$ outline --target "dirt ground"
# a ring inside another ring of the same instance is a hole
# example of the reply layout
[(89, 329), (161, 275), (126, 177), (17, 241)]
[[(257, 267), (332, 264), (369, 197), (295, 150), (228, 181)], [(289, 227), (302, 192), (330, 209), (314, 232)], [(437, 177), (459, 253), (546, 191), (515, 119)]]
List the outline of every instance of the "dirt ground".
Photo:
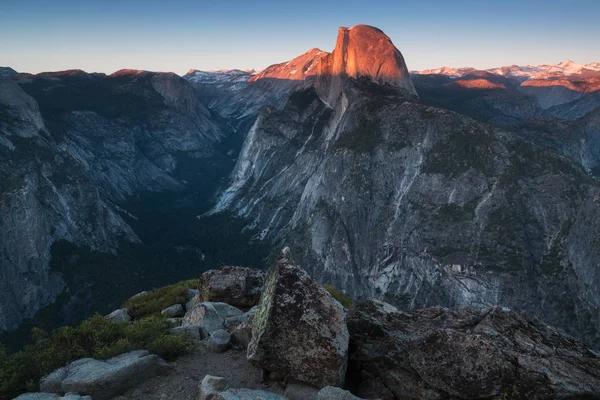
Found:
[(205, 375), (221, 376), (227, 379), (230, 388), (243, 388), (263, 390), (283, 394), (285, 389), (282, 384), (273, 382), (261, 383), (261, 370), (251, 365), (246, 359), (246, 352), (232, 349), (220, 354), (211, 353), (202, 347), (198, 351), (181, 357), (171, 364), (173, 368), (167, 375), (155, 377), (143, 383), (132, 388), (122, 395), (114, 397), (113, 400), (196, 400), (198, 396), (198, 385)]

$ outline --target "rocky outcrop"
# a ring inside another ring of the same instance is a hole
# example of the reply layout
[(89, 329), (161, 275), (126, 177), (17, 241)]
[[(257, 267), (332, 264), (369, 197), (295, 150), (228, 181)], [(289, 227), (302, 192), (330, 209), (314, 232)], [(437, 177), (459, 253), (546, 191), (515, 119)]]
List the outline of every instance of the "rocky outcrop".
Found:
[(214, 332), (220, 330), (225, 329), (226, 320), (229, 318), (235, 317), (243, 315), (242, 311), (228, 304), (220, 302), (213, 303), (211, 302), (203, 302), (186, 311), (182, 321), (182, 326), (199, 326), (204, 337), (210, 336)]
[(13, 400), (92, 400), (92, 398), (88, 396), (82, 396), (74, 394), (68, 394), (64, 396), (60, 396), (55, 394), (49, 393), (28, 393), (21, 395)]
[(214, 400), (217, 394), (222, 391), (226, 389), (227, 385), (226, 378), (207, 375), (202, 380), (199, 386), (199, 400)]
[[(403, 399), (435, 399), (447, 397), (489, 399), (496, 398), (541, 399), (594, 398), (600, 396), (600, 358), (586, 346), (535, 319), (530, 319), (509, 310), (501, 308), (451, 310), (438, 307), (409, 312), (403, 312), (388, 304), (376, 300), (361, 304), (349, 315), (348, 324), (351, 336), (348, 376), (359, 396), (370, 398), (386, 398), (386, 392)], [(378, 382), (384, 393), (375, 391)]]
[(178, 326), (170, 329), (170, 332), (174, 333), (185, 334), (191, 340), (202, 340), (205, 336), (205, 331), (198, 325), (185, 325), (183, 326)]
[(231, 334), (227, 331), (223, 329), (212, 332), (208, 340), (208, 348), (211, 352), (216, 353), (222, 353), (226, 351), (230, 346)]
[(202, 297), (205, 301), (216, 302), (224, 302), (233, 306), (238, 307), (247, 308), (255, 306), (259, 301), (266, 273), (264, 271), (252, 268), (226, 266), (216, 270), (211, 270), (203, 273), (200, 279), (200, 292)]
[(227, 388), (228, 384), (226, 379), (221, 377), (206, 375), (202, 380), (199, 386), (199, 396), (198, 400), (287, 400), (287, 398), (275, 393), (259, 390), (254, 390), (242, 388)]
[(319, 389), (313, 386), (300, 382), (292, 381), (287, 383), (284, 395), (290, 400), (315, 400), (319, 392)]
[(122, 354), (105, 361), (101, 361), (88, 358), (75, 361), (66, 366), (55, 371), (41, 380), (40, 387), (43, 392), (58, 393), (72, 392), (90, 396), (95, 400), (105, 400), (128, 389), (132, 386), (158, 375), (165, 373), (170, 367), (166, 362), (156, 355), (152, 355), (147, 351), (141, 350)]
[(324, 57), (320, 60), (315, 86), (325, 103), (333, 108), (341, 95), (344, 82), (347, 78), (366, 78), (383, 85), (388, 85), (399, 88), (408, 94), (416, 97), (417, 95), (403, 57), (399, 50), (393, 44), (388, 36), (378, 29), (367, 25), (358, 25), (351, 28), (341, 27), (338, 32), (335, 48), (331, 54)]
[(185, 313), (185, 311), (182, 305), (180, 304), (175, 304), (161, 311), (161, 315), (163, 315), (169, 318), (176, 318), (183, 317)]
[(213, 398), (216, 400), (288, 400), (282, 396), (275, 393), (260, 390), (242, 389), (229, 389), (219, 393)]
[(290, 258), (289, 249), (285, 249), (269, 272), (259, 306), (252, 323), (252, 339), (248, 347), (247, 356), (250, 362), (264, 370), (276, 372), (290, 379), (296, 379), (320, 387), (331, 385), (341, 386), (344, 381), (347, 357), (348, 337), (344, 309), (322, 286), (318, 284)]
[(319, 391), (317, 395), (316, 400), (363, 400), (355, 396), (350, 393), (338, 387), (328, 386)]

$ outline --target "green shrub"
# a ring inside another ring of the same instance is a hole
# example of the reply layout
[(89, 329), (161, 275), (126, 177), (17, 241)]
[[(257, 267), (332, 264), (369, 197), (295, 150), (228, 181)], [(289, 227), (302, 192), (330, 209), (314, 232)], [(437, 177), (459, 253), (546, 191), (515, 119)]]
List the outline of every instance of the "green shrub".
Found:
[(94, 351), (93, 358), (100, 359), (108, 359), (116, 356), (120, 354), (126, 353), (131, 351), (136, 350), (136, 346), (127, 338), (119, 338), (115, 343), (98, 348)]
[(172, 360), (176, 358), (187, 351), (188, 345), (186, 339), (186, 334), (178, 333), (180, 334), (164, 334), (158, 337), (148, 345), (148, 350), (153, 353), (158, 355), (166, 360)]
[(171, 360), (186, 352), (188, 347), (185, 335), (169, 333), (170, 325), (166, 319), (155, 316), (148, 317), (132, 323), (117, 323), (97, 315), (75, 327), (61, 327), (50, 334), (38, 329), (31, 330), (34, 342), (11, 356), (7, 356), (4, 350), (0, 349), (0, 400), (7, 400), (27, 391), (39, 391), (39, 381), (41, 377), (77, 359), (88, 357), (105, 359), (134, 350), (145, 349), (166, 359)]
[(197, 289), (199, 285), (199, 279), (184, 281), (171, 285), (163, 287), (128, 300), (122, 306), (128, 309), (129, 315), (134, 319), (138, 319), (152, 315), (160, 315), (160, 312), (166, 308), (175, 304), (179, 304), (184, 305), (187, 301), (187, 294), (189, 289)]
[(350, 308), (351, 309), (355, 307), (354, 302), (351, 298), (346, 296), (338, 289), (334, 286), (332, 285), (326, 284), (322, 286), (326, 287), (325, 288), (332, 296), (335, 299), (346, 308)]

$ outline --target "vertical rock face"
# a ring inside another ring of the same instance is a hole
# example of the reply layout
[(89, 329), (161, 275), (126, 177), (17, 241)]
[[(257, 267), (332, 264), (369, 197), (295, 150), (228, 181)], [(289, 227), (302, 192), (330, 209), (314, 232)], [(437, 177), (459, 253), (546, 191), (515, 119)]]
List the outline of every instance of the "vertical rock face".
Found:
[(51, 137), (40, 113), (37, 102), (12, 81), (0, 81), (0, 330), (15, 329), (22, 318), (33, 316), (38, 309), (52, 302), (65, 286), (60, 275), (49, 270), (50, 247), (55, 240), (64, 239), (101, 251), (109, 251), (117, 247), (117, 240), (119, 236), (129, 241), (136, 241), (137, 237), (103, 196), (101, 192), (81, 170), (80, 166), (67, 154), (61, 152)]
[(15, 79), (0, 78), (0, 331), (15, 329), (23, 318), (31, 317), (42, 307), (52, 302), (65, 286), (64, 278), (49, 269), (51, 244), (62, 239), (97, 252), (117, 252), (121, 238), (127, 242), (139, 242), (139, 238), (123, 218), (137, 218), (118, 205), (132, 196), (147, 192), (178, 191), (200, 187), (209, 193), (212, 182), (228, 172), (231, 164), (216, 147), (228, 130), (213, 118), (213, 114), (201, 104), (192, 86), (177, 75), (139, 71), (121, 71), (109, 77), (76, 70)]
[(358, 25), (351, 28), (340, 27), (335, 48), (333, 52), (322, 59), (319, 65), (318, 76), (316, 86), (321, 93), (326, 103), (332, 106), (341, 93), (344, 78), (356, 78), (367, 77), (381, 85), (388, 84), (399, 88), (414, 96), (418, 95), (415, 90), (402, 54), (394, 45), (388, 36), (378, 29), (367, 25)]
[(284, 252), (280, 256), (267, 278), (260, 304), (252, 323), (252, 339), (248, 347), (247, 355), (250, 362), (267, 371), (274, 371), (287, 377), (295, 379), (320, 387), (329, 385), (340, 386), (344, 383), (348, 348), (348, 334), (344, 309), (322, 286), (313, 281), (309, 275), (289, 258), (289, 254)]

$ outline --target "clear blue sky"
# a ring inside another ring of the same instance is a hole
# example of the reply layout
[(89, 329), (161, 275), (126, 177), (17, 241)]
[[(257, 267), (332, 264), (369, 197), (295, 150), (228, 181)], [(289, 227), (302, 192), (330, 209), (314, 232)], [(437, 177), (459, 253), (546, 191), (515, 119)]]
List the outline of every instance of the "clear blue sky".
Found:
[(285, 61), (313, 47), (331, 51), (334, 45), (338, 26), (369, 24), (383, 29), (405, 56), (409, 69), (435, 68), (443, 65), (485, 68), (513, 64), (555, 63), (567, 59), (582, 63), (600, 60), (600, 0), (467, 0), (461, 1), (439, 0), (376, 0), (364, 1), (346, 0), (254, 1), (222, 0), (165, 1), (149, 0), (0, 0), (0, 66), (9, 66), (24, 73), (75, 68), (109, 73), (122, 68), (129, 68), (184, 73), (189, 69), (253, 68), (260, 69), (273, 63)]

